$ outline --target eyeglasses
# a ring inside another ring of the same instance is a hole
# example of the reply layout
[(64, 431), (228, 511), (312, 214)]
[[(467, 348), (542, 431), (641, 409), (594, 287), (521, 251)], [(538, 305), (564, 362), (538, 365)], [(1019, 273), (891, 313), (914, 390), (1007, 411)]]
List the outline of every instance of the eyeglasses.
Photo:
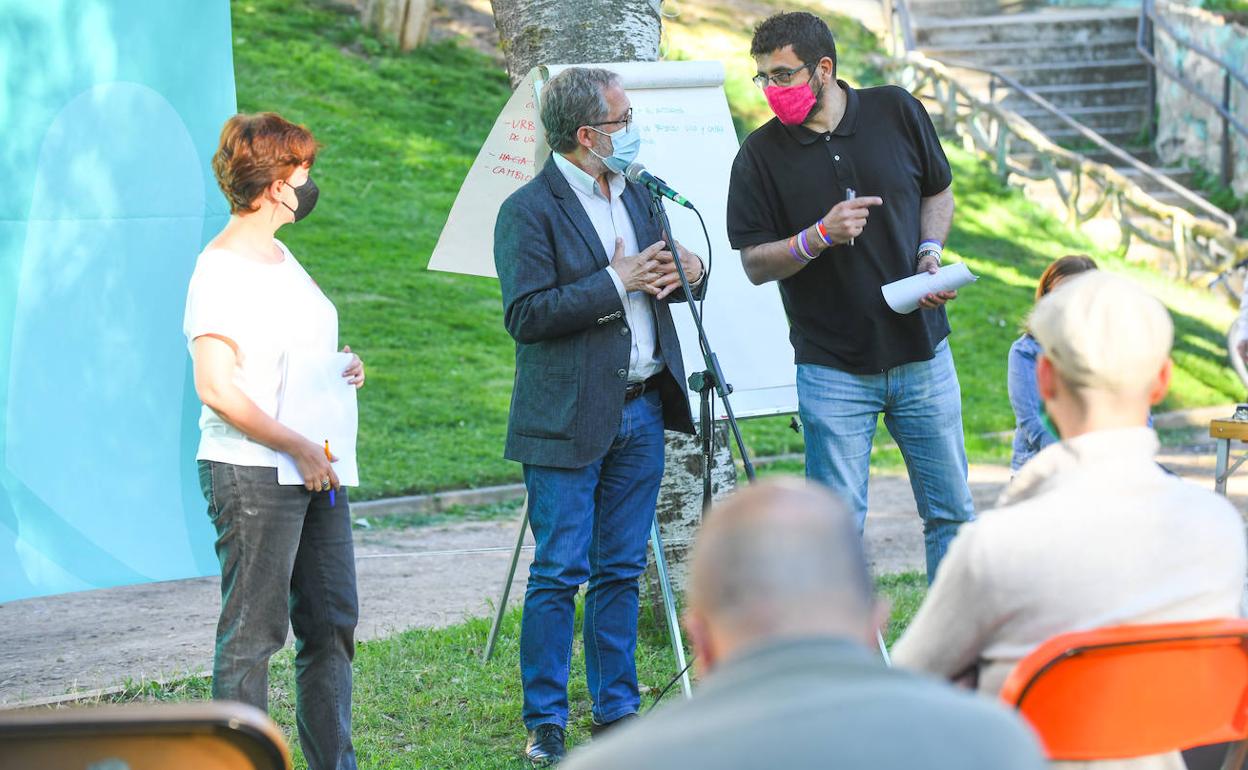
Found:
[(586, 126), (591, 127), (623, 124), (626, 130), (630, 128), (633, 120), (633, 109), (630, 107), (627, 111), (624, 118), (617, 120), (611, 120), (585, 124)]
[(794, 75), (803, 70), (813, 68), (816, 64), (805, 64), (796, 68), (779, 71), (771, 75), (759, 74), (752, 79), (755, 85), (761, 89), (765, 89), (769, 83), (777, 86), (786, 87), (791, 85)]

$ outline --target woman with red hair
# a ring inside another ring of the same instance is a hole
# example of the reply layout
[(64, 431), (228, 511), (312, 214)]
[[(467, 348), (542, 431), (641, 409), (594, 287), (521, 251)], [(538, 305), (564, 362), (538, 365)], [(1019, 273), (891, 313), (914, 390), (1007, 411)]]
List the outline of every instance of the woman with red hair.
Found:
[[(332, 353), (338, 348), (337, 310), (275, 234), (280, 227), (306, 218), (317, 202), (318, 190), (309, 173), (319, 147), (309, 130), (272, 113), (234, 116), (226, 122), (212, 167), (233, 214), (226, 226), (200, 253), (188, 291), (184, 328), (192, 356), (196, 390), (204, 405), (200, 419), (199, 478), (217, 534), (216, 549), (221, 566), (222, 607), (216, 637), (212, 690), (214, 699), (239, 701), (267, 710), (269, 658), (284, 645), (288, 621), (295, 633), (297, 722), (300, 741), (310, 770), (354, 770), (356, 763), (351, 737), (352, 660), (358, 609), (351, 523), (346, 490), (340, 487), (326, 448), (276, 421), (287, 353)], [(278, 485), (278, 453), (292, 457), (305, 484)], [(354, 354), (342, 377), (357, 388), (365, 382), (362, 362)]]

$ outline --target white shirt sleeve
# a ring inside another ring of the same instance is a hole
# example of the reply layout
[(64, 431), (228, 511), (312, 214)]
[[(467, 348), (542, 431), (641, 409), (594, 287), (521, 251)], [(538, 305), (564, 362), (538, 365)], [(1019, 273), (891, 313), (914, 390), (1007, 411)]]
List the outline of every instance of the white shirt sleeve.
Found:
[(189, 285), (184, 318), (184, 333), (189, 344), (197, 338), (209, 334), (226, 338), (238, 344), (245, 321), (235, 288), (238, 284), (238, 276), (232, 276), (225, 264), (208, 257), (199, 261)]
[(628, 294), (622, 281), (618, 274), (613, 267), (609, 266), (606, 269), (615, 286), (622, 305), (627, 310), (629, 306), (628, 298)]
[(690, 288), (699, 286), (702, 282), (706, 275), (706, 270), (705, 263), (699, 255), (697, 258), (701, 267), (701, 271), (698, 279), (690, 283)]

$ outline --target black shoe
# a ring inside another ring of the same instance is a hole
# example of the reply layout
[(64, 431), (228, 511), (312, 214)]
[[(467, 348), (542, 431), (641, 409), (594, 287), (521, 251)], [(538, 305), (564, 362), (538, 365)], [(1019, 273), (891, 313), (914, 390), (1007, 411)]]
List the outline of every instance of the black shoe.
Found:
[(626, 724), (639, 717), (638, 713), (630, 713), (606, 723), (591, 722), (590, 729), (591, 738), (599, 738), (605, 733), (618, 727)]
[(529, 731), (525, 754), (534, 767), (548, 767), (556, 764), (564, 758), (566, 752), (565, 743), (565, 729), (556, 724), (549, 723), (538, 725), (536, 729)]

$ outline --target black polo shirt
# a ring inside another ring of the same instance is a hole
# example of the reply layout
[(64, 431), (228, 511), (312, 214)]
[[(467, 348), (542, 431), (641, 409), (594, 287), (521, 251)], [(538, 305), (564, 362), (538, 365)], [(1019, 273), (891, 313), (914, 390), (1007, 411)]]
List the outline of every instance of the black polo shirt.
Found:
[(880, 286), (915, 274), (920, 233), (920, 200), (944, 191), (952, 181), (951, 170), (929, 116), (919, 101), (901, 87), (887, 86), (856, 90), (837, 80), (849, 96), (841, 124), (831, 133), (816, 133), (803, 126), (787, 127), (774, 118), (746, 137), (733, 164), (728, 201), (728, 232), (734, 249), (787, 239), (821, 219), (852, 187), (859, 197), (880, 196), (884, 203), (871, 209), (864, 232), (850, 244), (827, 248), (799, 272), (779, 283), (790, 324), (796, 362), (828, 366), (858, 374), (876, 374), (905, 363), (932, 359), (935, 346), (950, 333), (944, 308), (897, 315), (885, 304)]

